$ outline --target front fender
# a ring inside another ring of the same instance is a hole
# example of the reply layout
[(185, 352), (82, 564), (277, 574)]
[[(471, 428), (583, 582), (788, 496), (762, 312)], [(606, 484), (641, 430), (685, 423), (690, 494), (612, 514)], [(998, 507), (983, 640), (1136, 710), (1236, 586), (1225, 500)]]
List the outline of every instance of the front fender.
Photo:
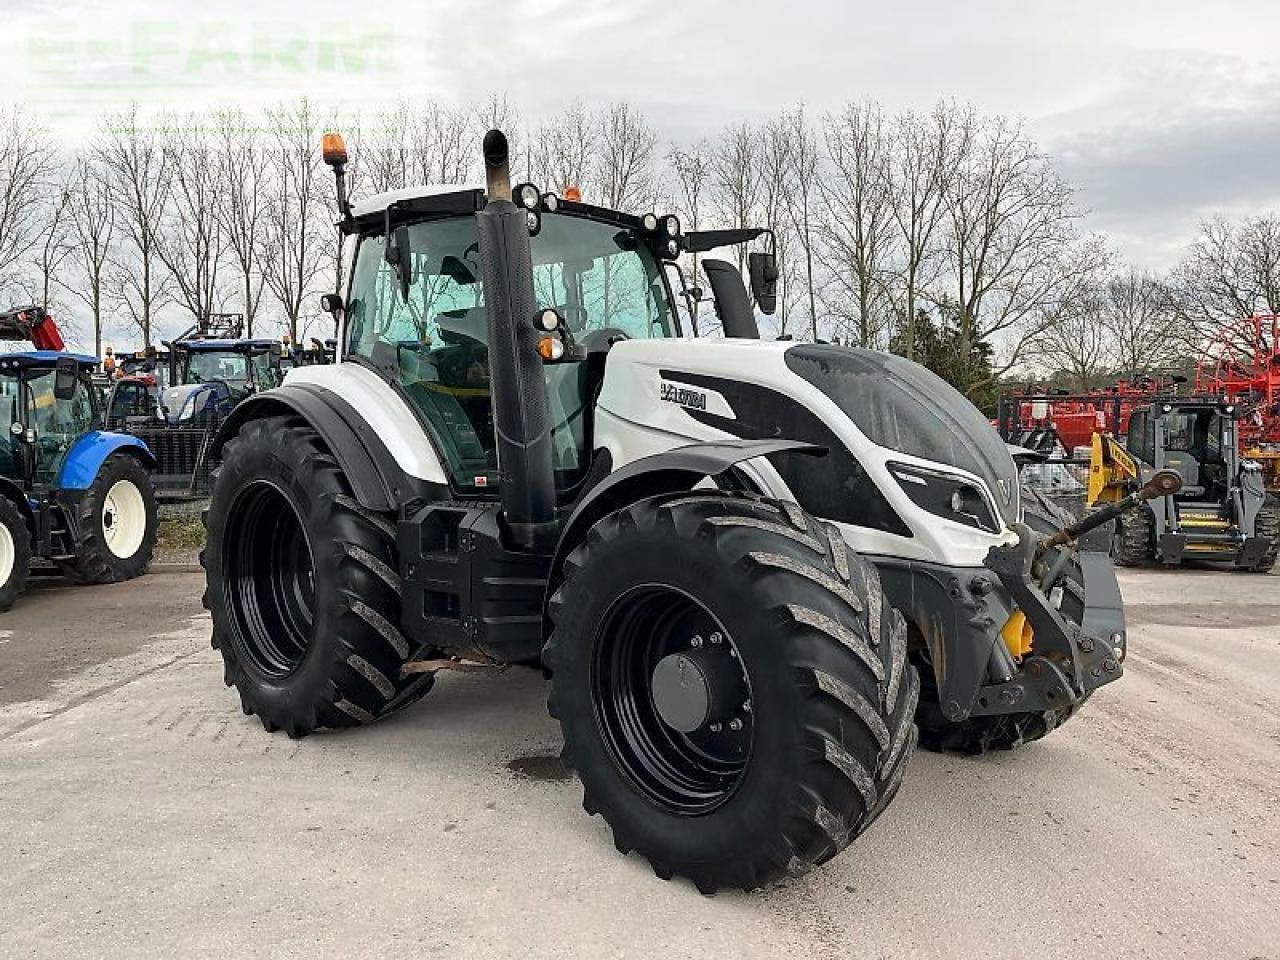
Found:
[(138, 438), (130, 435), (103, 431), (92, 431), (83, 436), (73, 444), (64, 459), (57, 480), (57, 488), (68, 490), (84, 490), (92, 485), (106, 459), (119, 451), (138, 457), (150, 470), (155, 468), (156, 460), (144, 442)]
[(572, 511), (559, 539), (548, 574), (548, 583), (543, 605), (544, 621), (547, 602), (558, 587), (564, 559), (596, 522), (611, 513), (639, 500), (658, 495), (691, 489), (706, 478), (720, 475), (739, 462), (786, 451), (822, 456), (827, 452), (825, 447), (789, 440), (771, 439), (694, 443), (630, 462), (589, 489)]

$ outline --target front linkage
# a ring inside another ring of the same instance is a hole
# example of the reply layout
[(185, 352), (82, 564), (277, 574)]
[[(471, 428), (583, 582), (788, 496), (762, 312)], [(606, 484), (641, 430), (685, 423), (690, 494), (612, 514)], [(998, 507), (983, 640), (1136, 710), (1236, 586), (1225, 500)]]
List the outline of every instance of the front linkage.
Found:
[(999, 578), (1029, 625), (1034, 639), (1034, 653), (1003, 682), (988, 684), (980, 688), (971, 715), (1059, 710), (1081, 701), (1097, 688), (1121, 676), (1126, 642), (1123, 630), (1107, 632), (1068, 622), (1051, 600), (1053, 590), (1071, 562), (1078, 538), (1155, 498), (1176, 493), (1182, 482), (1178, 474), (1168, 470), (1155, 473), (1141, 489), (1046, 538), (1039, 538), (1027, 525), (1017, 525), (1018, 543), (991, 548), (984, 562)]

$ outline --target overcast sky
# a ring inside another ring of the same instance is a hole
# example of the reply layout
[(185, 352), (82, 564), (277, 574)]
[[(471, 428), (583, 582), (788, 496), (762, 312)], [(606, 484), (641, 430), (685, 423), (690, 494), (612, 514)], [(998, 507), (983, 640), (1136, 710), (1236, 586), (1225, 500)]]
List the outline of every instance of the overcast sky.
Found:
[(331, 3), (318, 0), (191, 2), (0, 0), (0, 98), (23, 102), (69, 143), (84, 135), (101, 112), (137, 100), (148, 108), (262, 103), (306, 93), (321, 102), (370, 108), (414, 94), (463, 103), (505, 91), (527, 117), (545, 116), (578, 97), (590, 103), (624, 99), (643, 107), (664, 138), (688, 142), (739, 119), (761, 117), (802, 100), (820, 112), (850, 99), (875, 98), (891, 108), (928, 106), (942, 96), (971, 101), (985, 112), (1021, 115), (1079, 191), (1089, 228), (1109, 233), (1120, 252), (1137, 266), (1161, 268), (1174, 262), (1202, 216), (1221, 211), (1234, 216), (1280, 206), (1280, 4), (1239, 0), (1194, 3), (1181, 0), (892, 0), (791, 0), (779, 4), (756, 0), (429, 0), (425, 2)]

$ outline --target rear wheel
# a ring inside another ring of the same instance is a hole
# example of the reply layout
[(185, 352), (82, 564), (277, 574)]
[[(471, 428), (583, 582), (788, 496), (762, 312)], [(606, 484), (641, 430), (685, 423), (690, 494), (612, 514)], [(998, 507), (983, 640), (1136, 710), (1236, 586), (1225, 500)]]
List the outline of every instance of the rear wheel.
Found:
[(551, 599), (552, 632), (543, 656), (551, 677), (549, 709), (560, 721), (565, 741), (563, 761), (581, 776), (586, 811), (604, 816), (622, 853), (637, 849), (663, 879), (683, 874), (706, 893), (727, 885), (751, 889), (785, 873), (802, 872), (838, 853), (873, 822), (894, 796), (915, 743), (914, 713), (919, 681), (906, 660), (905, 624), (885, 601), (875, 569), (848, 550), (838, 531), (806, 516), (799, 508), (742, 496), (694, 493), (643, 500), (601, 520), (566, 560), (566, 577)]
[(25, 587), (31, 561), (30, 534), (25, 517), (11, 500), (0, 493), (0, 612), (10, 609)]
[(1267, 573), (1275, 567), (1280, 550), (1280, 500), (1273, 496), (1268, 495), (1258, 512), (1255, 528), (1255, 535), (1269, 540), (1270, 546), (1260, 562), (1249, 568), (1252, 572)]
[(249, 422), (226, 444), (207, 515), (206, 602), (213, 619), (213, 645), (223, 656), (225, 684), (237, 687), (245, 714), (256, 714), (268, 731), (283, 729), (296, 738), (321, 727), (340, 728), (369, 723), (413, 702), (430, 690), (432, 674), (401, 676), (412, 651), (399, 626), (401, 585), (393, 518), (364, 509), (353, 497), (346, 477), (315, 431), (298, 418), (274, 417)]
[(149, 473), (137, 459), (125, 454), (115, 454), (105, 461), (93, 483), (83, 494), (76, 509), (78, 541), (76, 558), (58, 563), (65, 576), (82, 583), (111, 583), (132, 579), (144, 573), (149, 566), (154, 552), (158, 522), (157, 507)]

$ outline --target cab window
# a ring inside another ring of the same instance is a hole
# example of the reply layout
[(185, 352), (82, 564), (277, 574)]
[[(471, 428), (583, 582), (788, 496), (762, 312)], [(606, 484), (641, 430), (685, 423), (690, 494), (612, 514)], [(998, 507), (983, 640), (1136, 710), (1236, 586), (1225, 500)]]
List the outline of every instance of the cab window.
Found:
[[(475, 221), (469, 217), (415, 223), (408, 228), (412, 267), (407, 298), (402, 295), (400, 279), (385, 257), (386, 245), (382, 235), (366, 236), (359, 245), (349, 295), (346, 354), (366, 359), (385, 374), (392, 375), (429, 424), (455, 485), (473, 490), (497, 487), (498, 475), (488, 366), (487, 321)], [(579, 340), (599, 330), (636, 338), (671, 336), (671, 315), (660, 270), (653, 256), (620, 228), (564, 215), (547, 215), (532, 245), (535, 295), (540, 306), (558, 307)], [(585, 422), (585, 364), (564, 364), (545, 367), (557, 482), (562, 489), (573, 486), (584, 474), (589, 456)]]
[(25, 381), (27, 396), (28, 426), (36, 431), (38, 454), (35, 480), (39, 483), (54, 483), (70, 448), (78, 438), (93, 428), (92, 402), (83, 378), (78, 381), (75, 393), (71, 399), (61, 400), (54, 396), (55, 372), (50, 370), (27, 374)]

